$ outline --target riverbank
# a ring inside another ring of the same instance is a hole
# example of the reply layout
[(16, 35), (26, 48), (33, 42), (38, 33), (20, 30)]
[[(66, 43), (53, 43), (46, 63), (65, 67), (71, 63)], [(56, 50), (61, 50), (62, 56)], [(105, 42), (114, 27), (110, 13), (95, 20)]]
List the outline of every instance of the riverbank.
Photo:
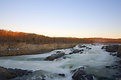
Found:
[(36, 54), (40, 54), (48, 52), (56, 49), (69, 48), (73, 47), (78, 43), (74, 43), (70, 44), (72, 43), (67, 44), (63, 43), (59, 43), (45, 44), (33, 44), (19, 43), (12, 43), (10, 44), (0, 44), (0, 56), (12, 56), (21, 55)]

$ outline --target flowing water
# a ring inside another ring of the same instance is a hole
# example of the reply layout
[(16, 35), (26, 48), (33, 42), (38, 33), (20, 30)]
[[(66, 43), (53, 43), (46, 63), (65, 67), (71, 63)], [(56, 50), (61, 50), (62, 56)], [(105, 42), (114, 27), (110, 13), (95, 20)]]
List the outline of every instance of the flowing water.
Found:
[[(113, 75), (119, 72), (118, 71), (117, 69), (109, 69), (104, 66), (106, 66), (117, 65), (116, 61), (120, 60), (119, 59), (118, 57), (110, 55), (111, 54), (101, 49), (101, 47), (104, 45), (98, 44), (94, 45), (88, 44), (83, 44), (84, 45), (92, 49), (88, 49), (84, 47), (82, 48), (79, 47), (79, 45), (82, 45), (81, 43), (73, 48), (64, 49), (51, 51), (51, 52), (43, 54), (31, 55), (14, 56), (4, 57), (0, 57), (0, 66), (2, 66), (8, 68), (15, 68), (27, 70), (30, 70), (35, 71), (30, 75), (24, 76), (18, 79), (23, 80), (42, 80), (40, 79), (45, 78), (47, 80), (72, 80), (72, 75), (74, 74), (70, 72), (73, 70), (79, 68), (83, 66), (84, 67), (86, 72), (90, 74), (92, 74), (98, 77), (104, 77), (113, 78), (112, 74)], [(46, 61), (44, 60), (46, 57), (52, 55), (50, 54), (54, 54), (58, 51), (62, 51), (65, 52), (66, 55), (65, 56), (60, 58), (53, 61)], [(74, 50), (74, 49), (78, 49), (79, 50), (83, 49), (84, 50), (82, 54), (78, 53), (69, 55), (71, 54), (68, 54)], [(61, 76), (58, 74), (65, 74), (65, 76)]]

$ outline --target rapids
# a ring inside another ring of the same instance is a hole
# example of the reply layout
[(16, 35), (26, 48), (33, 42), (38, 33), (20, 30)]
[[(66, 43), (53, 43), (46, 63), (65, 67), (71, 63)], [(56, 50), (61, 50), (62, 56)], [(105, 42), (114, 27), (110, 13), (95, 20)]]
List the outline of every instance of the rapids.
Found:
[[(118, 71), (117, 69), (109, 69), (105, 67), (108, 66), (116, 65), (118, 64), (117, 61), (120, 60), (118, 57), (110, 55), (111, 54), (107, 52), (102, 49), (101, 49), (103, 45), (101, 44), (91, 45), (93, 44), (83, 44), (84, 45), (92, 49), (86, 49), (85, 47), (81, 48), (78, 46), (83, 45), (81, 44), (79, 44), (75, 46), (76, 47), (65, 49), (61, 49), (52, 51), (44, 54), (28, 55), (14, 56), (0, 57), (0, 66), (2, 66), (8, 68), (15, 68), (27, 70), (31, 70), (34, 72), (31, 75), (15, 78), (15, 80), (17, 79), (24, 80), (36, 80), (44, 78), (47, 80), (72, 80), (72, 75), (71, 71), (78, 68), (83, 67), (87, 73), (95, 75), (95, 77), (102, 77), (113, 78), (112, 74), (113, 75), (119, 72)], [(65, 56), (60, 58), (53, 61), (45, 61), (44, 59), (52, 54), (54, 54), (58, 51), (62, 51), (65, 52), (66, 55)], [(83, 49), (84, 50), (83, 53), (70, 54), (74, 49), (78, 49), (79, 50)], [(61, 75), (61, 76), (58, 74), (64, 74), (64, 76)]]

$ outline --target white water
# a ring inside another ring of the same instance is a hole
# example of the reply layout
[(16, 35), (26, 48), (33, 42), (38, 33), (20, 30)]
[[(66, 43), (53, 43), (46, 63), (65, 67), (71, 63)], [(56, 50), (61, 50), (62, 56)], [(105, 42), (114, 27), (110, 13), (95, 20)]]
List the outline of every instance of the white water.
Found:
[[(73, 70), (82, 66), (84, 66), (87, 72), (88, 73), (95, 74), (93, 75), (104, 77), (110, 77), (117, 72), (119, 72), (116, 70), (106, 69), (105, 66), (110, 66), (116, 64), (116, 61), (119, 60), (117, 57), (113, 56), (101, 49), (102, 45), (98, 45), (84, 44), (88, 47), (93, 48), (89, 50), (89, 49), (84, 48), (79, 48), (78, 45), (73, 48), (67, 49), (55, 50), (51, 52), (44, 54), (30, 55), (14, 56), (4, 57), (0, 57), (0, 66), (2, 66), (8, 68), (17, 68), (21, 69), (37, 71), (30, 76), (23, 77), (23, 79), (32, 80), (36, 80), (36, 79), (41, 77), (41, 75), (46, 75), (46, 80), (72, 80), (72, 78), (71, 78), (73, 74), (72, 75), (71, 70)], [(77, 54), (65, 55), (66, 59), (60, 58), (56, 60), (52, 61), (45, 61), (44, 59), (48, 56), (57, 52), (55, 51), (62, 51), (66, 53), (64, 54), (69, 54), (74, 49), (80, 49), (78, 50), (84, 49), (84, 52), (82, 54), (78, 53)], [(67, 75), (64, 77), (58, 76), (59, 73)]]

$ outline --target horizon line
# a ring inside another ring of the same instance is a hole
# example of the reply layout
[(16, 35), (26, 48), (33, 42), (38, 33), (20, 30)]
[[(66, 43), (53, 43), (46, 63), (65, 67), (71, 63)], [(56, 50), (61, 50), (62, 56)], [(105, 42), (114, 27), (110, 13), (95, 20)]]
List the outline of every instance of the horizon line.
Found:
[(47, 37), (56, 38), (71, 38), (84, 39), (89, 39), (87, 38), (92, 39), (121, 39), (121, 38), (117, 38), (105, 37), (79, 37), (69, 36), (71, 37), (67, 36), (50, 36), (46, 35), (33, 32), (20, 31), (16, 31), (4, 29), (0, 29), (1, 30), (9, 31), (16, 32), (20, 32), (18, 33), (22, 32), (21, 33), (34, 34), (43, 36)]

